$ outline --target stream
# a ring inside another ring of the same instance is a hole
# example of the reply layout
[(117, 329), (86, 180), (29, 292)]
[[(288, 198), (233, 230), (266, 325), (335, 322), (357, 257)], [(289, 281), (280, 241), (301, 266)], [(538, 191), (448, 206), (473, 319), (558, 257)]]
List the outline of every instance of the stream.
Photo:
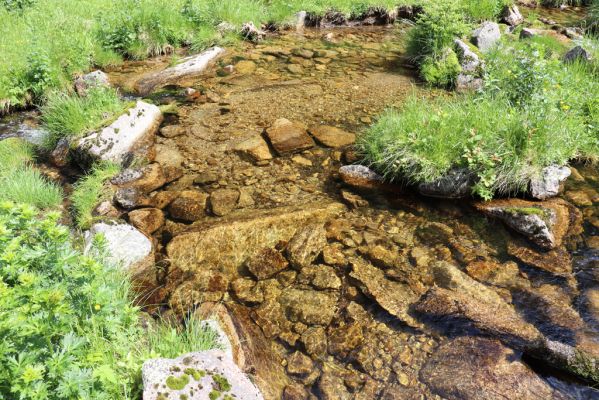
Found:
[[(159, 190), (175, 197), (188, 190), (212, 195), (211, 211), (191, 223), (167, 214), (166, 223), (153, 235), (159, 269), (146, 289), (143, 305), (149, 313), (176, 322), (189, 315), (216, 316), (233, 339), (236, 362), (253, 377), (266, 398), (389, 399), (516, 398), (599, 399), (599, 392), (582, 382), (526, 357), (462, 322), (422, 318), (411, 306), (434, 285), (434, 266), (438, 261), (455, 265), (473, 281), (487, 286), (548, 338), (584, 348), (590, 354), (599, 355), (599, 174), (595, 166), (577, 165), (561, 196), (575, 205), (583, 216), (576, 231), (559, 250), (542, 254), (502, 224), (477, 213), (470, 202), (423, 198), (407, 187), (390, 192), (351, 189), (339, 180), (339, 167), (353, 161), (347, 146), (333, 147), (316, 144), (298, 153), (261, 159), (246, 157), (243, 144), (260, 135), (280, 117), (309, 126), (331, 126), (359, 135), (386, 108), (399, 106), (410, 96), (450, 96), (447, 92), (421, 86), (405, 55), (402, 27), (357, 27), (286, 32), (257, 45), (242, 43), (230, 48), (217, 65), (202, 77), (179, 82), (152, 95), (154, 103), (177, 105), (166, 116), (156, 143), (157, 163), (182, 169), (182, 176)], [(128, 63), (109, 72), (111, 82), (129, 95), (140, 76), (166, 68), (173, 58), (168, 56)], [(36, 135), (36, 113), (30, 112), (11, 116), (0, 122), (1, 135)], [(291, 230), (304, 232), (305, 238), (298, 250), (307, 264), (282, 251), (296, 240)], [(456, 392), (454, 381), (471, 382)], [(315, 257), (304, 256), (314, 247), (321, 249)], [(522, 393), (535, 393), (537, 397), (523, 397)]]

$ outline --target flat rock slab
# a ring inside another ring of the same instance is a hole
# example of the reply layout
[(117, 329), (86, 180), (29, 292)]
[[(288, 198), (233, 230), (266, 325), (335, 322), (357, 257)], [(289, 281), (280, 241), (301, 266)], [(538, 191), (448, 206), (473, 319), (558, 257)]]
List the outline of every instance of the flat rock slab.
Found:
[(94, 161), (107, 161), (117, 163), (122, 163), (128, 155), (140, 147), (140, 143), (156, 133), (162, 120), (162, 113), (157, 106), (142, 101), (138, 101), (135, 107), (130, 109), (109, 126), (84, 138), (79, 141), (77, 148), (78, 159), (85, 164), (90, 164)]
[(324, 126), (311, 127), (310, 132), (318, 142), (324, 146), (333, 148), (342, 147), (349, 145), (354, 144), (356, 138), (354, 134), (335, 127), (322, 125)]
[(182, 62), (175, 66), (142, 78), (135, 85), (137, 91), (140, 95), (145, 96), (149, 94), (157, 88), (170, 84), (175, 84), (178, 80), (201, 74), (208, 68), (210, 64), (224, 54), (225, 50), (219, 47), (213, 47), (197, 55), (191, 56), (183, 59)]
[(504, 398), (527, 400), (540, 399), (563, 399), (555, 396), (556, 394), (550, 385), (524, 364), (513, 350), (503, 345), (497, 340), (475, 337), (460, 337), (445, 344), (435, 351), (431, 357), (420, 371), (421, 380), (436, 394), (450, 400), (482, 400)]
[(259, 400), (264, 398), (261, 393), (245, 374), (237, 367), (226, 353), (220, 350), (207, 351), (190, 353), (175, 359), (152, 359), (145, 362), (142, 367), (143, 393), (143, 400), (185, 399), (190, 400), (223, 399), (223, 398), (241, 400)]
[(300, 227), (313, 223), (323, 223), (345, 209), (344, 205), (339, 203), (316, 203), (299, 206), (285, 207), (248, 213), (240, 211), (229, 215), (216, 222), (198, 223), (191, 226), (189, 230), (178, 235), (167, 245), (167, 252), (171, 262), (183, 271), (189, 271), (208, 268), (217, 268), (230, 277), (237, 277), (240, 269), (246, 260), (254, 256), (266, 247), (274, 247), (281, 241), (289, 241)]
[(280, 155), (284, 155), (296, 153), (310, 148), (314, 146), (314, 142), (308, 134), (307, 129), (304, 125), (283, 118), (275, 121), (273, 125), (266, 129), (266, 135), (276, 152)]

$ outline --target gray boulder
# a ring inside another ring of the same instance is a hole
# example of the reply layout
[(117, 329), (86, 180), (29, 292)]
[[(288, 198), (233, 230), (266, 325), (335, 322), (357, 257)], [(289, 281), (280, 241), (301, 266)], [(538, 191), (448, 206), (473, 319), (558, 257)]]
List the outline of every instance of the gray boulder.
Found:
[(570, 50), (565, 54), (563, 58), (564, 62), (570, 63), (577, 61), (591, 61), (591, 54), (585, 49), (579, 45)]
[(177, 399), (200, 400), (230, 398), (241, 400), (260, 400), (264, 398), (257, 388), (250, 380), (234, 363), (226, 353), (220, 350), (210, 350), (186, 354), (174, 359), (152, 359), (145, 362), (142, 367), (143, 395), (143, 400)]
[(462, 68), (462, 72), (466, 73), (475, 74), (479, 74), (484, 66), (478, 55), (471, 49), (469, 45), (461, 40), (457, 39), (454, 41), (456, 53), (460, 62)]
[(160, 110), (157, 106), (139, 100), (136, 105), (121, 116), (109, 126), (80, 140), (76, 150), (79, 161), (84, 164), (89, 164), (97, 160), (119, 163), (123, 163), (131, 153), (136, 151), (140, 146), (144, 139), (151, 138), (153, 143), (153, 136), (158, 129), (162, 119), (162, 114)]
[(88, 89), (96, 87), (106, 87), (110, 86), (109, 79), (107, 74), (100, 70), (95, 70), (76, 79), (74, 85), (76, 92), (80, 95), (85, 95)]
[(85, 249), (86, 253), (92, 250), (93, 241), (95, 236), (99, 234), (104, 236), (109, 261), (126, 269), (134, 270), (146, 265), (152, 257), (153, 250), (151, 241), (142, 233), (131, 225), (125, 224), (117, 224), (97, 223), (91, 227), (89, 231), (85, 233)]
[(472, 42), (479, 48), (481, 52), (486, 52), (490, 50), (501, 38), (501, 34), (500, 29), (498, 24), (494, 22), (487, 21), (477, 28), (472, 34)]
[(540, 176), (530, 181), (530, 193), (533, 198), (541, 200), (544, 200), (558, 195), (562, 186), (562, 184), (571, 174), (570, 168), (566, 166), (559, 166), (553, 165), (543, 169)]
[(505, 6), (505, 7), (501, 15), (501, 21), (511, 26), (516, 26), (520, 24), (524, 21), (524, 18), (520, 12), (517, 6), (515, 4), (510, 6)]
[(418, 184), (418, 189), (421, 194), (428, 197), (447, 198), (453, 199), (466, 197), (471, 194), (475, 179), (475, 176), (468, 170), (464, 168), (457, 168), (451, 170), (444, 176), (432, 182)]

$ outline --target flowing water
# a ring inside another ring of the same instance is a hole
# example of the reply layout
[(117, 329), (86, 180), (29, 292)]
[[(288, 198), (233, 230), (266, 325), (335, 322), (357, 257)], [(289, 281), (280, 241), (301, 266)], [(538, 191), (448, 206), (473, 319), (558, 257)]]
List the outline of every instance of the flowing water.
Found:
[[(495, 398), (510, 397), (521, 385), (537, 388), (539, 398), (599, 399), (599, 393), (574, 378), (547, 368), (541, 363), (526, 359), (535, 372), (519, 362), (520, 357), (490, 338), (464, 343), (456, 338), (484, 335), (463, 324), (426, 320), (410, 309), (406, 315), (400, 305), (413, 303), (434, 284), (432, 264), (446, 260), (496, 292), (547, 337), (582, 347), (592, 354), (599, 354), (599, 207), (599, 176), (595, 167), (580, 166), (567, 185), (564, 197), (575, 203), (585, 218), (579, 234), (567, 241), (563, 254), (539, 255), (541, 262), (523, 262), (518, 249), (536, 250), (499, 223), (480, 216), (467, 201), (445, 201), (422, 198), (407, 187), (390, 193), (352, 191), (340, 182), (337, 171), (351, 155), (339, 149), (316, 146), (296, 154), (256, 163), (239, 155), (237, 144), (259, 135), (279, 117), (312, 125), (331, 125), (359, 135), (385, 108), (399, 106), (410, 96), (443, 96), (451, 94), (422, 87), (409, 67), (398, 28), (361, 28), (288, 32), (259, 45), (245, 44), (232, 48), (211, 72), (155, 94), (154, 101), (177, 106), (163, 123), (163, 132), (178, 132), (157, 137), (158, 162), (182, 167), (184, 176), (161, 190), (172, 192), (194, 190), (209, 193), (231, 188), (241, 193), (236, 209), (224, 217), (207, 215), (192, 225), (171, 218), (155, 236), (160, 264), (166, 271), (148, 303), (164, 302), (165, 306), (147, 308), (153, 313), (177, 320), (197, 308), (206, 312), (205, 300), (218, 304), (239, 336), (238, 360), (251, 373), (267, 398), (285, 398), (428, 399), (487, 396), (478, 385), (502, 388)], [(288, 269), (258, 280), (243, 266), (232, 271), (214, 262), (185, 259), (185, 267), (172, 260), (184, 258), (168, 244), (185, 232), (204, 231), (206, 235), (187, 245), (214, 248), (223, 260), (237, 257), (238, 233), (263, 239), (265, 248), (286, 246), (284, 242), (273, 246), (268, 234), (286, 230), (284, 218), (301, 225), (300, 214), (324, 209), (342, 201), (350, 206), (326, 223), (326, 249), (308, 268)], [(166, 67), (172, 59), (165, 57), (146, 62), (131, 62), (109, 74), (124, 93), (132, 92), (138, 76)], [(454, 382), (472, 380), (472, 387), (462, 394), (454, 391)], [(185, 95), (180, 88), (193, 87), (199, 95)], [(219, 237), (215, 226), (234, 231)], [(451, 357), (438, 353), (440, 348), (456, 351)], [(226, 282), (220, 288), (213, 284), (215, 276)], [(363, 272), (356, 274), (356, 265), (367, 264)], [(15, 132), (10, 121), (0, 127)], [(265, 228), (256, 221), (271, 220)]]

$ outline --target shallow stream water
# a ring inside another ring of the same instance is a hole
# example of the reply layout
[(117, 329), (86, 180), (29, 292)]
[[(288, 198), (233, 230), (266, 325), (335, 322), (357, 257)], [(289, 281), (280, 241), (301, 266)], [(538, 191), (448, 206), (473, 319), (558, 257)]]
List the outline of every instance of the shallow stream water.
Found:
[[(203, 289), (202, 276), (208, 266), (198, 263), (193, 271), (182, 271), (170, 261), (166, 249), (171, 239), (196, 226), (209, 227), (249, 220), (264, 213), (276, 216), (278, 210), (312, 210), (342, 201), (351, 206), (327, 223), (327, 249), (309, 269), (283, 271), (274, 277), (257, 281), (245, 268), (229, 277), (226, 290), (212, 290), (210, 300), (225, 307), (239, 333), (246, 370), (254, 374), (266, 398), (295, 398), (418, 399), (461, 398), (451, 390), (453, 380), (469, 380), (468, 373), (506, 368), (504, 391), (495, 398), (511, 398), (509, 391), (517, 392), (518, 379), (539, 387), (539, 399), (549, 392), (552, 398), (599, 399), (599, 392), (572, 378), (528, 359), (522, 367), (519, 353), (511, 353), (493, 340), (479, 339), (462, 348), (450, 361), (436, 356), (438, 349), (460, 337), (484, 337), (464, 324), (422, 320), (414, 314), (403, 319), (391, 314), (387, 305), (399, 289), (418, 297), (434, 284), (431, 267), (435, 261), (448, 261), (496, 292), (547, 337), (583, 347), (592, 354), (599, 354), (599, 175), (594, 167), (578, 166), (563, 195), (580, 209), (584, 217), (582, 233), (568, 240), (560, 257), (541, 255), (536, 267), (525, 261), (512, 249), (531, 248), (524, 240), (500, 224), (476, 213), (468, 201), (447, 201), (422, 198), (406, 187), (391, 194), (372, 192), (356, 193), (341, 184), (337, 172), (348, 156), (340, 149), (316, 146), (301, 153), (257, 164), (241, 157), (234, 147), (245, 139), (260, 134), (279, 117), (310, 125), (331, 125), (359, 135), (385, 108), (399, 106), (410, 96), (444, 96), (452, 94), (422, 87), (407, 62), (399, 28), (359, 28), (289, 32), (259, 45), (243, 44), (231, 49), (211, 72), (155, 94), (154, 101), (177, 105), (175, 113), (167, 115), (163, 127), (181, 131), (177, 137), (157, 137), (158, 162), (181, 167), (185, 174), (162, 191), (198, 190), (209, 194), (224, 188), (237, 190), (245, 197), (230, 217), (206, 216), (192, 226), (171, 218), (155, 236), (160, 262), (170, 270), (155, 291), (161, 298), (151, 300), (150, 312), (177, 319), (203, 305), (190, 297), (194, 287)], [(131, 62), (110, 73), (111, 80), (125, 93), (133, 92), (134, 83), (141, 75), (164, 68), (171, 60), (167, 56), (146, 62)], [(375, 266), (371, 283), (355, 276), (350, 265), (362, 262)], [(505, 352), (505, 358), (518, 365), (491, 364), (489, 355)], [(20, 130), (21, 123), (0, 122), (5, 135)], [(495, 376), (477, 376), (472, 383), (496, 385)], [(182, 88), (192, 87), (201, 95), (187, 98)], [(225, 249), (215, 236), (213, 246)], [(169, 306), (155, 307), (155, 301), (163, 301)]]

